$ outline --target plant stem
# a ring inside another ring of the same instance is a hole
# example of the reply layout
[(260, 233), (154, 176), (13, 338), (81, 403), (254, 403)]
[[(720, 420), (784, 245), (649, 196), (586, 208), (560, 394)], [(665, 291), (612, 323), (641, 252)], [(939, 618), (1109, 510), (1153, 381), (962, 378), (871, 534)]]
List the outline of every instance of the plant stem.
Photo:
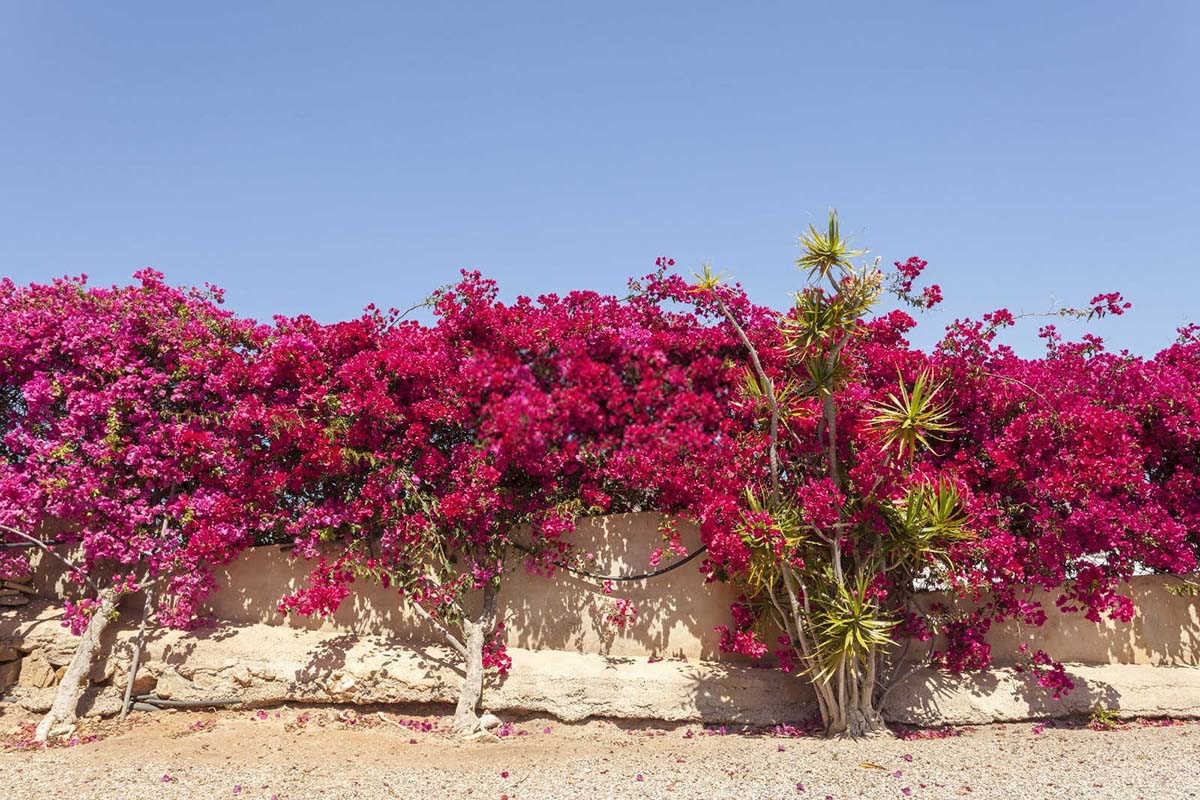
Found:
[(130, 708), (133, 688), (140, 662), (144, 635), (146, 627), (147, 619), (153, 608), (154, 598), (154, 588), (150, 587), (145, 591), (144, 605), (142, 614), (134, 644), (134, 648), (121, 710), (119, 718), (124, 720), (127, 716)]

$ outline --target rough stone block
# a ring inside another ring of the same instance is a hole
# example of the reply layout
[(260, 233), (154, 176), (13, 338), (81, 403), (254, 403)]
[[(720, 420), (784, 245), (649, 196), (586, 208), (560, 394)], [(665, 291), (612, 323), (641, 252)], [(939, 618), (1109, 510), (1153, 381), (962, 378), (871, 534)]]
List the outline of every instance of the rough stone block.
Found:
[(20, 661), (21, 667), (18, 680), (18, 686), (29, 688), (45, 688), (53, 685), (55, 680), (55, 670), (40, 650), (32, 653)]

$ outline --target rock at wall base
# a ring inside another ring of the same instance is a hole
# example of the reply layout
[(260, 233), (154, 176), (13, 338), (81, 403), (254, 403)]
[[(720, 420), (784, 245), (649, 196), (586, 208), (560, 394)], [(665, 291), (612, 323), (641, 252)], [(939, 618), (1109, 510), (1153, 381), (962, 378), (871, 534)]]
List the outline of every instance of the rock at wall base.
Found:
[(56, 670), (43, 655), (41, 651), (35, 651), (18, 662), (21, 666), (17, 684), (21, 687), (37, 689), (53, 686), (55, 680)]
[[(119, 714), (123, 700), (123, 694), (109, 687), (88, 687), (82, 694), (77, 710), (78, 717), (110, 717)], [(14, 689), (6, 699), (15, 703), (28, 711), (39, 714), (43, 714), (49, 711), (55, 697), (56, 687), (38, 689), (22, 688)]]
[(1037, 685), (1036, 675), (1007, 668), (995, 668), (980, 672), (955, 675), (928, 669), (919, 670), (893, 691), (883, 712), (889, 721), (924, 726), (955, 724), (974, 724), (1089, 715), (1097, 706), (1118, 712), (1123, 717), (1159, 717), (1200, 718), (1200, 667), (1129, 665), (1068, 665), (1067, 674), (1075, 685), (1074, 691), (1055, 699), (1052, 692)]

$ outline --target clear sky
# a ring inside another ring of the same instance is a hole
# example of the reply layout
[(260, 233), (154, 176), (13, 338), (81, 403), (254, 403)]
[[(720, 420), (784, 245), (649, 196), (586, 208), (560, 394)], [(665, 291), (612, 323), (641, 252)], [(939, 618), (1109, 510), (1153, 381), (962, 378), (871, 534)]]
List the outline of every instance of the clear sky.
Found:
[[(582, 288), (616, 291), (667, 254), (688, 274), (704, 259), (743, 282), (757, 302), (782, 306), (801, 277), (792, 266), (796, 234), (836, 205), (849, 232), (888, 262), (918, 254), (944, 289), (950, 314), (930, 315), (916, 341), (934, 342), (948, 318), (1002, 307), (1030, 311), (1119, 289), (1135, 304), (1129, 316), (1096, 327), (1111, 345), (1150, 353), (1172, 340), (1175, 327), (1197, 320), (1200, 173), (1200, 4), (1192, 2), (876, 3), (508, 3), (3, 3), (0, 19), (0, 272), (22, 282), (85, 272), (97, 283), (123, 282), (143, 265), (162, 269), (173, 282), (222, 284), (234, 309), (252, 316), (307, 313), (325, 321), (354, 316), (367, 302), (406, 307), (469, 266), (499, 280), (505, 297)], [(1010, 341), (1031, 350), (1034, 326)]]

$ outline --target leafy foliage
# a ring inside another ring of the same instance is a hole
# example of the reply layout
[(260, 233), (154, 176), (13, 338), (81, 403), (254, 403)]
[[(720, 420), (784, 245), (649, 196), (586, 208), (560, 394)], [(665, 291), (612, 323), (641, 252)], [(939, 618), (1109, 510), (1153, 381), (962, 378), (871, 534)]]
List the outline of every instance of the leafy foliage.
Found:
[[(122, 288), (90, 288), (83, 278), (19, 287), (6, 280), (0, 286), (0, 419), (4, 423), (0, 463), (0, 520), (10, 541), (54, 540), (59, 551), (80, 553), (69, 574), (79, 582), (82, 597), (68, 607), (68, 621), (77, 632), (85, 626), (97, 592), (129, 594), (157, 583), (164, 589), (157, 616), (165, 624), (186, 628), (196, 620), (204, 597), (214, 589), (210, 568), (230, 560), (251, 541), (258, 521), (242, 485), (250, 462), (230, 431), (231, 415), (247, 369), (266, 331), (219, 308), (222, 293), (215, 289), (183, 291), (165, 285), (160, 273), (145, 269), (134, 276), (140, 283)], [(23, 568), (10, 555), (9, 572)]]

